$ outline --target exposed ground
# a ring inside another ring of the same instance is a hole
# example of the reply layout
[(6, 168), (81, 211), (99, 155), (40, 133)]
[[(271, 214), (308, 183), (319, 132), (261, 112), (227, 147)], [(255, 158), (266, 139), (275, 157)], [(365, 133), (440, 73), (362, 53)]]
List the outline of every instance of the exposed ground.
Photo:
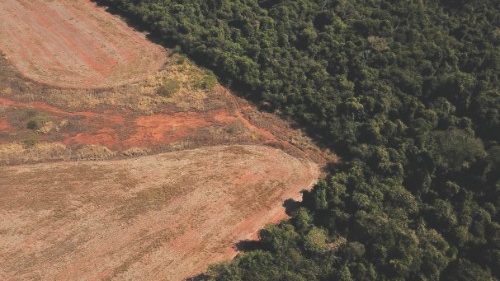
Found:
[[(271, 114), (261, 112), (217, 83), (209, 72), (199, 68), (180, 55), (164, 51), (114, 17), (85, 0), (22, 1), (0, 0), (0, 54), (0, 91), (0, 216), (0, 280), (181, 280), (203, 271), (210, 264), (228, 259), (236, 254), (234, 244), (241, 239), (256, 238), (256, 232), (266, 224), (284, 218), (283, 201), (288, 198), (299, 198), (301, 189), (309, 188), (320, 175), (322, 167), (336, 160), (335, 155), (320, 149), (307, 137), (289, 123)], [(139, 53), (150, 51), (148, 61), (134, 62)], [(90, 53), (74, 44), (95, 46), (95, 53)], [(13, 42), (23, 47), (25, 54), (10, 46)], [(19, 28), (17, 38), (10, 28)], [(129, 69), (131, 64), (137, 64), (137, 71)]]
[[(228, 90), (217, 84), (206, 86), (202, 84), (210, 75), (178, 55), (170, 55), (161, 71), (149, 76), (143, 81), (109, 89), (71, 89), (55, 88), (25, 79), (4, 59), (0, 58), (0, 164), (16, 164), (63, 160), (80, 160), (105, 159), (144, 155), (211, 145), (246, 144), (264, 144), (280, 148), (297, 157), (312, 159), (321, 164), (334, 160), (333, 156), (321, 151), (300, 131), (292, 129), (288, 123), (273, 115), (260, 112), (253, 106), (231, 94)], [(174, 81), (179, 87), (168, 96), (162, 96), (158, 92), (166, 81)]]
[(254, 238), (255, 231), (265, 224), (284, 217), (282, 202), (288, 198), (297, 198), (300, 190), (312, 184), (319, 175), (318, 166), (311, 162), (297, 159), (280, 150), (264, 146), (218, 146), (123, 160), (91, 162), (70, 162), (0, 167), (0, 185), (2, 189), (0, 200), (0, 280), (179, 280), (200, 272), (210, 262), (222, 261), (234, 256), (235, 252), (230, 246), (240, 240)]
[(0, 49), (17, 68), (26, 76), (37, 81), (57, 86), (85, 88), (94, 87), (106, 87), (138, 80), (157, 71), (162, 65), (165, 60), (165, 53), (162, 48), (144, 39), (144, 35), (135, 31), (118, 19), (98, 8), (91, 1), (59, 0), (55, 1), (43, 0), (1, 0), (0, 5)]

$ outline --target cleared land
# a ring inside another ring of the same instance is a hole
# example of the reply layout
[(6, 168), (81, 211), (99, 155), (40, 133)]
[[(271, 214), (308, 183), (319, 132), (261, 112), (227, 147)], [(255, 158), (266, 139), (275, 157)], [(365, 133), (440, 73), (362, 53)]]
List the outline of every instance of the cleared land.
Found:
[(0, 195), (0, 280), (180, 280), (202, 272), (210, 264), (229, 259), (236, 254), (235, 243), (241, 240), (254, 238), (261, 227), (286, 217), (282, 206), (284, 199), (301, 197), (299, 191), (310, 187), (320, 175), (320, 168), (335, 159), (335, 155), (320, 149), (301, 132), (274, 115), (260, 112), (252, 105), (236, 97), (216, 82), (211, 74), (197, 67), (184, 57), (168, 52), (153, 44), (119, 20), (87, 0), (20, 1), (0, 1), (0, 50), (6, 57), (0, 56)]
[(0, 199), (0, 280), (110, 280), (181, 280), (203, 270), (208, 264), (230, 258), (236, 253), (230, 246), (240, 240), (254, 238), (256, 230), (265, 224), (284, 217), (282, 202), (288, 198), (296, 198), (300, 190), (311, 185), (319, 175), (318, 165), (292, 157), (280, 150), (262, 146), (237, 146), (219, 146), (116, 161), (57, 163), (0, 167), (0, 183), (2, 195)]
[(7, 57), (20, 71), (25, 76), (39, 82), (62, 87), (88, 88), (107, 87), (139, 80), (157, 71), (165, 61), (165, 51), (160, 47), (146, 40), (144, 35), (135, 31), (123, 22), (109, 14), (89, 1), (60, 0), (56, 1), (40, 0), (1, 0), (0, 5), (0, 49)]
[[(294, 156), (313, 160), (321, 164), (331, 156), (324, 153), (299, 131), (291, 128), (289, 124), (273, 115), (260, 112), (253, 106), (234, 96), (222, 86), (200, 87), (198, 82), (206, 79), (207, 74), (188, 61), (177, 56), (170, 56), (163, 70), (143, 81), (111, 89), (92, 90), (86, 89), (56, 89), (26, 80), (5, 60), (0, 59), (0, 165), (6, 165), (61, 160), (92, 160), (147, 155), (169, 151), (187, 149), (210, 145), (249, 144), (264, 144), (280, 148)], [(180, 88), (169, 97), (158, 95), (158, 90), (165, 81), (176, 81)]]

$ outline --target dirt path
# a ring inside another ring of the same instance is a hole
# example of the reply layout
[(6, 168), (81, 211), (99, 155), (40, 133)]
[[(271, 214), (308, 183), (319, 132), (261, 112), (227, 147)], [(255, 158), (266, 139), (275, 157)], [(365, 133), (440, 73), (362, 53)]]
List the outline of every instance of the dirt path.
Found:
[(23, 75), (36, 81), (55, 86), (77, 88), (89, 88), (108, 87), (139, 80), (157, 71), (165, 61), (165, 51), (160, 47), (146, 40), (143, 34), (135, 31), (117, 18), (107, 13), (101, 8), (96, 8), (95, 4), (87, 0), (60, 0), (56, 1), (40, 0), (1, 0), (0, 5), (0, 51), (4, 53), (10, 62), (14, 64)]
[(280, 150), (262, 146), (220, 146), (117, 161), (56, 163), (5, 167), (0, 167), (0, 183), (2, 195), (0, 199), (0, 280), (180, 280), (202, 271), (210, 264), (231, 258), (236, 253), (232, 245), (238, 241), (255, 237), (255, 232), (267, 223), (284, 217), (282, 202), (288, 198), (297, 198), (301, 189), (309, 187), (319, 177), (319, 168), (315, 164), (289, 156)]

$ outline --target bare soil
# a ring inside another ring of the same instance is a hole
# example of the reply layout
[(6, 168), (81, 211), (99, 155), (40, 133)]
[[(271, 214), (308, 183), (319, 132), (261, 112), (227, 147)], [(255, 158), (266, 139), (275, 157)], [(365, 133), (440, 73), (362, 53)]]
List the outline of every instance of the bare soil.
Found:
[(22, 74), (34, 80), (54, 86), (84, 88), (108, 87), (142, 79), (160, 69), (165, 60), (165, 51), (160, 47), (146, 40), (144, 35), (135, 31), (123, 22), (109, 14), (88, 0), (60, 0), (56, 1), (42, 0), (1, 0), (0, 5), (0, 49)]
[(208, 264), (229, 259), (237, 253), (231, 246), (241, 240), (254, 238), (256, 231), (267, 223), (286, 217), (281, 204), (286, 199), (299, 197), (299, 191), (312, 185), (320, 175), (319, 167), (313, 162), (295, 158), (278, 149), (262, 146), (248, 146), (235, 145), (202, 148), (122, 160), (91, 162), (68, 162), (0, 167), (0, 183), (2, 195), (0, 199), (0, 280), (181, 280), (205, 270)]
[[(59, 90), (52, 92), (46, 86), (26, 81), (5, 67), (6, 71), (0, 73), (0, 164), (15, 164), (41, 162), (55, 160), (88, 159), (120, 157), (131, 149), (144, 150), (147, 154), (212, 145), (247, 144), (264, 144), (280, 148), (294, 156), (313, 160), (320, 164), (335, 160), (335, 156), (320, 150), (301, 131), (292, 129), (289, 124), (273, 115), (260, 112), (253, 106), (234, 96), (226, 89), (219, 85), (198, 93), (204, 97), (197, 101), (197, 107), (184, 106), (192, 100), (192, 95), (187, 94), (183, 97), (159, 98), (154, 90), (150, 93), (143, 93), (129, 89), (140, 89), (142, 84), (101, 92), (95, 95), (93, 102), (102, 103), (98, 106), (86, 105), (83, 96), (88, 93), (79, 89), (76, 95), (73, 90)], [(93, 154), (84, 158), (78, 151), (89, 145), (98, 146), (113, 151), (100, 158)], [(49, 144), (56, 145), (57, 151), (34, 157), (37, 144)], [(134, 105), (138, 97), (152, 98), (151, 106), (139, 109), (128, 108)], [(22, 149), (17, 152), (11, 149), (10, 143), (32, 144), (28, 149)], [(37, 128), (30, 127), (30, 123), (36, 122)], [(163, 79), (173, 76), (167, 73)], [(31, 93), (41, 93), (38, 97)], [(3, 92), (9, 93), (1, 95), (3, 85)]]
[[(321, 175), (321, 167), (338, 160), (334, 154), (317, 147), (314, 142), (291, 124), (270, 113), (264, 113), (218, 84), (210, 88), (200, 86), (208, 74), (185, 58), (154, 45), (124, 23), (87, 0), (2, 0), (0, 6), (0, 49), (6, 56), (0, 56), (0, 195), (0, 280), (181, 280), (202, 272), (210, 264), (228, 260), (236, 254), (235, 243), (244, 239), (255, 239), (259, 229), (286, 217), (282, 204), (287, 198), (300, 199), (300, 190), (309, 188)], [(178, 90), (165, 96), (158, 93), (166, 81), (178, 84)]]

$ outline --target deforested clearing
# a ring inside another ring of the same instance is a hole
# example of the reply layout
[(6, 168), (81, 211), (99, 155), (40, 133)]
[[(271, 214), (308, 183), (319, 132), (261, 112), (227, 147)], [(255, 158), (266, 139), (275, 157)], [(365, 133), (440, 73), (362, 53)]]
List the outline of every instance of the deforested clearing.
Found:
[(311, 187), (324, 173), (322, 168), (338, 159), (332, 152), (320, 148), (291, 122), (282, 120), (274, 114), (262, 112), (218, 83), (214, 74), (197, 66), (184, 56), (156, 45), (121, 20), (86, 0), (0, 0), (0, 147), (0, 280), (183, 280), (201, 273), (211, 264), (227, 261), (236, 255), (238, 241), (257, 238), (258, 231), (267, 224), (286, 218), (283, 202), (287, 199), (301, 199), (300, 191)]
[(60, 0), (56, 1), (36, 0), (1, 0), (0, 5), (0, 52), (4, 53), (10, 62), (14, 64), (24, 76), (39, 82), (60, 87), (86, 88), (109, 87), (139, 80), (157, 71), (165, 61), (165, 51), (160, 47), (147, 40), (144, 35), (134, 30), (117, 18), (109, 14), (101, 8), (97, 8), (91, 1), (82, 1)]
[(296, 198), (301, 189), (312, 185), (320, 174), (317, 164), (292, 157), (280, 150), (263, 146), (246, 146), (234, 145), (203, 148), (123, 160), (95, 162), (66, 162), (4, 167), (0, 168), (0, 184), (2, 191), (0, 207), (0, 277), (4, 280), (111, 280), (182, 280), (206, 268), (208, 264), (227, 259), (235, 255), (232, 245), (241, 240), (255, 238), (255, 231), (267, 223), (284, 217), (282, 202), (288, 198)]

